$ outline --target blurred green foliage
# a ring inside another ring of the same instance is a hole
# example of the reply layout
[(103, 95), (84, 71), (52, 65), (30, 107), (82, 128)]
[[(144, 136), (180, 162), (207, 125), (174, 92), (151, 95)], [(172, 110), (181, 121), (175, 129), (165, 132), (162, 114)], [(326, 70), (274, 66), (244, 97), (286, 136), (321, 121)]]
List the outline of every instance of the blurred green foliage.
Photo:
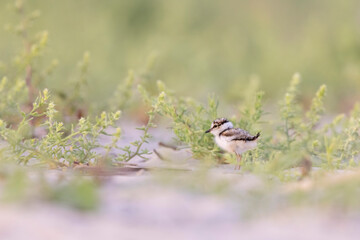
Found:
[(51, 191), (48, 192), (48, 195), (51, 200), (54, 200), (66, 205), (82, 210), (95, 210), (99, 203), (99, 196), (97, 190), (97, 186), (94, 181), (88, 179), (80, 178), (73, 178), (68, 183), (53, 187)]
[[(55, 74), (48, 79), (50, 89), (55, 88), (65, 90), (69, 88), (64, 79), (75, 75), (74, 65), (85, 51), (90, 51), (92, 56), (92, 65), (90, 71), (87, 101), (105, 101), (114, 88), (124, 79), (129, 69), (141, 70), (138, 66), (143, 66), (148, 56), (157, 53), (157, 64), (148, 77), (153, 80), (162, 79), (171, 89), (177, 89), (180, 94), (194, 95), (206, 97), (208, 90), (229, 100), (236, 99), (248, 84), (252, 76), (257, 75), (261, 81), (261, 89), (270, 97), (282, 92), (287, 83), (287, 79), (295, 72), (301, 72), (305, 80), (301, 90), (306, 90), (303, 97), (305, 104), (311, 95), (320, 84), (325, 83), (329, 88), (329, 98), (332, 107), (342, 107), (349, 109), (348, 105), (360, 89), (360, 56), (359, 1), (355, 0), (340, 1), (332, 0), (275, 0), (271, 1), (231, 0), (185, 0), (179, 1), (157, 0), (109, 0), (105, 1), (85, 0), (74, 1), (32, 0), (27, 2), (27, 6), (42, 16), (34, 26), (36, 30), (46, 29), (49, 33), (48, 48), (42, 62), (51, 63), (54, 58), (58, 59), (59, 65)], [(19, 41), (1, 28), (0, 37), (0, 62), (7, 63), (18, 49)], [(8, 11), (7, 5), (13, 1), (0, 0), (0, 21), (4, 26), (13, 22), (14, 15)]]

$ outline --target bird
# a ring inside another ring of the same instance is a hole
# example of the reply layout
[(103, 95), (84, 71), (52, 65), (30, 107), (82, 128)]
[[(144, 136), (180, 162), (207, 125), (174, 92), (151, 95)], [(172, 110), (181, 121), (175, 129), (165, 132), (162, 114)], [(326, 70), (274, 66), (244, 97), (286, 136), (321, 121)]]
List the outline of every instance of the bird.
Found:
[(238, 128), (234, 128), (233, 123), (225, 118), (216, 118), (212, 123), (210, 129), (206, 130), (205, 133), (210, 133), (214, 135), (216, 144), (222, 149), (226, 151), (231, 153), (235, 153), (237, 160), (237, 165), (235, 165), (235, 170), (240, 168), (241, 159), (244, 152), (251, 150), (257, 147), (257, 141), (260, 135), (260, 131), (256, 135), (252, 135), (245, 130)]

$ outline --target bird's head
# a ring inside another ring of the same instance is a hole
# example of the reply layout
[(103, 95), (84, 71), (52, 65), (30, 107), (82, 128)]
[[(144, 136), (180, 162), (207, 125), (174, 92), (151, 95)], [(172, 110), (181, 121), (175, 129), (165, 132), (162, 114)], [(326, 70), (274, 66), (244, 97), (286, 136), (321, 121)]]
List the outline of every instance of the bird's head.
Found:
[(213, 135), (217, 135), (223, 131), (230, 128), (233, 128), (233, 124), (225, 118), (216, 118), (212, 123), (210, 129), (209, 129), (204, 133), (212, 133)]

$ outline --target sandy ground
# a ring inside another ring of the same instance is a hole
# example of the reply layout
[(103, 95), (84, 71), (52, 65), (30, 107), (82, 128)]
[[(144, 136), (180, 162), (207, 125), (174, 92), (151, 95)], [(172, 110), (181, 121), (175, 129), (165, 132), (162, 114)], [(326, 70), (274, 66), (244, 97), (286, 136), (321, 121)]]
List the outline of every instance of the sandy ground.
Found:
[(99, 209), (93, 212), (83, 212), (59, 205), (41, 202), (36, 202), (24, 204), (0, 204), (0, 240), (36, 239), (43, 240), (67, 239), (71, 240), (86, 239), (211, 239), (315, 239), (359, 239), (360, 233), (360, 219), (359, 215), (351, 217), (313, 209), (291, 209), (274, 212), (253, 218), (245, 218), (240, 216), (238, 207), (241, 202), (230, 201), (219, 196), (187, 191), (159, 184), (146, 174), (146, 176), (120, 177), (112, 177), (101, 187), (101, 205)]
[[(244, 214), (249, 206), (249, 200), (238, 197), (233, 198), (232, 194), (240, 196), (250, 190), (262, 186), (263, 182), (253, 175), (234, 173), (231, 166), (219, 168), (210, 170), (212, 184), (225, 180), (232, 183), (226, 194), (215, 194), (204, 191), (200, 191), (181, 185), (181, 177), (177, 180), (179, 184), (166, 182), (168, 178), (162, 178), (152, 172), (145, 172), (129, 176), (117, 176), (107, 177), (101, 185), (100, 190), (101, 203), (98, 209), (90, 212), (84, 212), (62, 205), (39, 200), (22, 203), (0, 203), (0, 240), (8, 240), (35, 239), (39, 240), (120, 239), (217, 239), (262, 239), (271, 240), (290, 239), (294, 240), (299, 239), (329, 240), (336, 239), (359, 239), (360, 233), (360, 213), (355, 213), (351, 216), (345, 215), (340, 212), (321, 210), (314, 207), (298, 208), (279, 208), (273, 211), (265, 211), (261, 208), (252, 210), (257, 216), (248, 216)], [(179, 152), (175, 154), (168, 149), (158, 149), (162, 155), (169, 157), (174, 162), (166, 162), (159, 160), (154, 154), (149, 162), (143, 162), (138, 159), (131, 161), (145, 167), (191, 169), (196, 169), (198, 163), (194, 160), (189, 159), (190, 155), (187, 151)], [(167, 132), (155, 132), (153, 141), (147, 147), (151, 150), (158, 147), (157, 142), (162, 141), (170, 141), (172, 136)], [(123, 139), (123, 143), (131, 141), (137, 138), (136, 132), (129, 132)], [(58, 172), (50, 171), (48, 175), (49, 181), (57, 178)], [(184, 178), (191, 175), (184, 174)], [(134, 129), (133, 125), (128, 129)], [(206, 190), (206, 181), (204, 186)]]

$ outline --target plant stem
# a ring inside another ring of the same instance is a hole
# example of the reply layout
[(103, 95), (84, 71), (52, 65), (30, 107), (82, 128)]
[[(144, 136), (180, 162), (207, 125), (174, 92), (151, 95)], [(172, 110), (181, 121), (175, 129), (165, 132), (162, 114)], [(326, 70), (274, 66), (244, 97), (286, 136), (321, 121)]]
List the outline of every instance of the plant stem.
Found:
[(126, 162), (130, 161), (133, 158), (138, 155), (141, 157), (141, 155), (139, 155), (139, 152), (143, 144), (145, 143), (147, 134), (153, 120), (154, 116), (151, 114), (150, 114), (147, 124), (144, 129), (143, 137), (142, 137), (140, 142), (137, 147), (134, 153), (129, 156), (127, 160), (126, 158)]

